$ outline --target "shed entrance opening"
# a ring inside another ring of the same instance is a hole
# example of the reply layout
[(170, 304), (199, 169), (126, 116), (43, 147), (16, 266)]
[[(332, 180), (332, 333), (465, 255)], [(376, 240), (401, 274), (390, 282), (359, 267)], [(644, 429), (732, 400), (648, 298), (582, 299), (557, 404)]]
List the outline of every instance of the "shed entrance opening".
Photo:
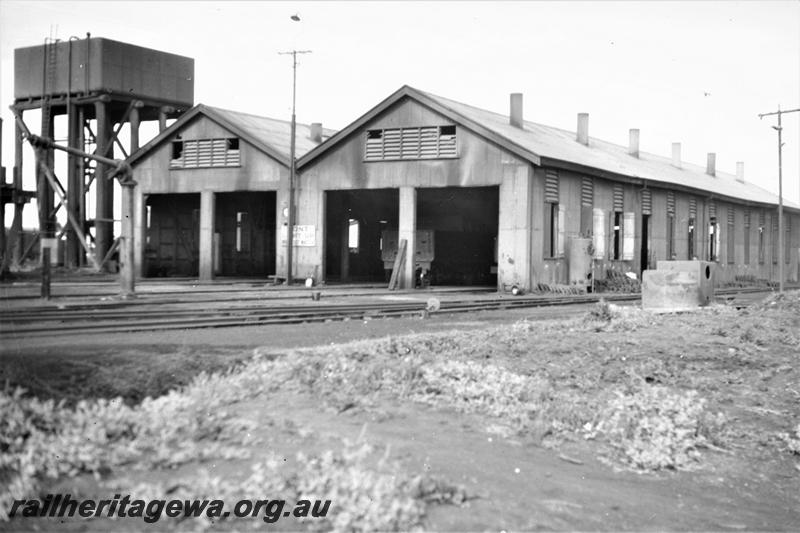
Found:
[(385, 271), (382, 253), (387, 244), (384, 240), (384, 235), (392, 232), (396, 233), (398, 228), (399, 194), (398, 189), (377, 189), (371, 190), (362, 189), (343, 191), (325, 191), (325, 279), (329, 282), (368, 282), (381, 283), (388, 282), (389, 273)]
[(146, 277), (194, 277), (198, 275), (199, 253), (199, 225), (200, 193), (185, 194), (150, 194), (146, 201), (146, 213), (144, 272)]
[(276, 206), (277, 196), (275, 191), (259, 192), (242, 192), (216, 193), (214, 253), (215, 273), (222, 276), (243, 277), (265, 277), (276, 273)]
[[(458, 285), (465, 286), (482, 285), (497, 286), (497, 245), (499, 210), (499, 186), (484, 187), (418, 188), (417, 197), (417, 235), (432, 232), (433, 254), (429, 276), (431, 285)], [(423, 252), (423, 246), (417, 242), (417, 253)]]

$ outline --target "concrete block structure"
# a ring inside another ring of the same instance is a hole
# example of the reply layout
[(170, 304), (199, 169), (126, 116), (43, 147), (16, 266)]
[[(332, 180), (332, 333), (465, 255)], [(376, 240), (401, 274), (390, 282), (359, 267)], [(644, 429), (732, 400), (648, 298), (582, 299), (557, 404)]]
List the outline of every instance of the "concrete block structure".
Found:
[(642, 277), (642, 308), (647, 309), (669, 311), (680, 311), (708, 305), (713, 301), (715, 284), (716, 263), (703, 261), (658, 261), (656, 270), (645, 270)]

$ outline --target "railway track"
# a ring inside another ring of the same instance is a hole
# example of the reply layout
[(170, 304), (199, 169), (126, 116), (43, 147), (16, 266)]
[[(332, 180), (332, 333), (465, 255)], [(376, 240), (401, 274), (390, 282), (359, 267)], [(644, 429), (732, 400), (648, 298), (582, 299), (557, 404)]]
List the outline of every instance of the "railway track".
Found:
[[(5, 339), (41, 335), (80, 334), (89, 331), (95, 333), (112, 333), (280, 324), (288, 324), (412, 316), (419, 316), (429, 309), (425, 301), (393, 301), (350, 303), (315, 303), (290, 305), (260, 305), (251, 303), (255, 299), (246, 299), (234, 302), (224, 301), (199, 309), (195, 307), (198, 302), (193, 300), (159, 302), (116, 302), (112, 305), (85, 304), (69, 306), (41, 306), (0, 312), (0, 331)], [(518, 297), (468, 298), (442, 300), (436, 313), (444, 314), (511, 309), (589, 304), (597, 302), (601, 297), (607, 301), (622, 302), (639, 300), (639, 294), (617, 294), (545, 297), (522, 296)], [(725, 298), (743, 294), (756, 295), (766, 291), (732, 289), (717, 291), (716, 296)], [(182, 304), (193, 307), (175, 307)]]
[[(273, 306), (240, 305), (199, 309), (177, 308), (146, 309), (94, 308), (87, 306), (65, 309), (46, 307), (0, 313), (0, 330), (6, 338), (50, 334), (80, 334), (90, 330), (94, 333), (108, 333), (181, 329), (319, 322), (368, 318), (372, 319), (405, 316), (419, 316), (429, 308), (425, 301), (403, 301), (399, 302), (332, 303), (311, 305)], [(456, 299), (442, 301), (436, 313), (442, 314), (594, 303), (600, 299), (596, 295), (547, 298), (533, 297), (476, 299)], [(638, 299), (638, 295), (604, 295), (608, 301), (633, 301)]]

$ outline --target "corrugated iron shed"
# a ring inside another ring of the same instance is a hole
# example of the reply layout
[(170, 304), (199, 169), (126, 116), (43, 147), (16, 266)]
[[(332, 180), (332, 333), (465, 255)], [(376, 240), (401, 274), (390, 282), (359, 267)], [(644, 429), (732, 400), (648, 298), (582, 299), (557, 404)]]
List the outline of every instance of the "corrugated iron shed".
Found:
[[(419, 90), (408, 86), (404, 86), (336, 135), (300, 159), (300, 168), (310, 163), (338, 142), (354, 133), (362, 126), (402, 98), (412, 98), (509, 150), (537, 165), (564, 163), (585, 168), (588, 173), (594, 170), (613, 175), (693, 189), (699, 192), (751, 202), (778, 205), (778, 196), (752, 183), (737, 181), (735, 175), (717, 171), (715, 176), (707, 175), (704, 167), (682, 162), (682, 168), (673, 167), (672, 159), (640, 151), (638, 158), (631, 156), (627, 147), (590, 137), (588, 146), (577, 142), (575, 132), (526, 121), (521, 128), (510, 124), (508, 115), (496, 113)], [(784, 206), (800, 211), (800, 205), (784, 200)]]

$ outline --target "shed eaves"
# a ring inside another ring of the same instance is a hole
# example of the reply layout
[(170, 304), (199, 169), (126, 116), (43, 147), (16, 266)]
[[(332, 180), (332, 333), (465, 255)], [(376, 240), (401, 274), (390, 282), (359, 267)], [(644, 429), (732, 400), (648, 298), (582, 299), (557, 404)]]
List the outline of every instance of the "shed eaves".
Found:
[[(475, 107), (419, 90), (412, 89), (451, 111), (483, 126), (501, 136), (541, 157), (566, 162), (625, 176), (697, 189), (716, 195), (729, 197), (747, 201), (772, 204), (778, 204), (778, 196), (749, 182), (739, 182), (734, 175), (716, 170), (714, 177), (706, 174), (704, 167), (682, 162), (682, 168), (674, 167), (670, 158), (643, 152), (637, 158), (628, 154), (627, 147), (590, 137), (588, 146), (576, 142), (576, 133), (524, 120), (523, 128), (510, 125), (508, 116)], [(784, 206), (800, 210), (800, 205), (784, 200)]]

